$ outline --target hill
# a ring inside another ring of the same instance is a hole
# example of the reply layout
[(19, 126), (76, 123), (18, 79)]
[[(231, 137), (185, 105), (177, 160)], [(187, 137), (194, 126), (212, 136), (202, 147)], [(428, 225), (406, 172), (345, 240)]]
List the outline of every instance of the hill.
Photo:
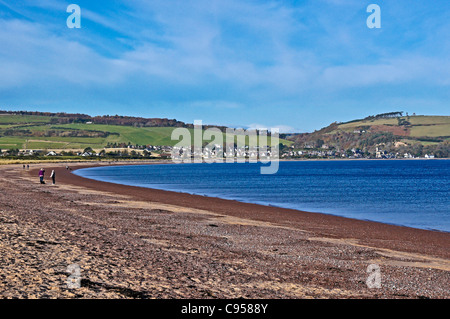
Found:
[[(36, 112), (19, 111), (15, 112), (7, 111), (0, 111), (0, 149), (5, 150), (36, 150), (79, 151), (89, 148), (98, 151), (107, 148), (116, 149), (131, 146), (136, 150), (143, 149), (149, 145), (161, 147), (168, 146), (173, 146), (179, 142), (171, 139), (172, 130), (179, 127), (187, 128), (193, 137), (193, 124), (189, 124), (172, 119), (148, 118), (121, 116), (97, 116), (93, 117), (83, 114)], [(284, 139), (279, 141), (287, 145), (293, 143)], [(226, 128), (222, 126), (218, 129), (224, 132)], [(204, 130), (213, 126), (203, 125)]]
[(403, 115), (403, 112), (391, 112), (368, 117), (343, 123), (333, 123), (326, 127), (312, 133), (289, 135), (287, 139), (293, 141), (294, 149), (331, 149), (349, 154), (357, 150), (362, 156), (370, 154), (376, 156), (377, 151), (383, 153), (378, 157), (400, 153), (407, 153), (413, 156), (423, 156), (430, 153), (438, 157), (449, 157), (450, 133), (450, 116), (439, 116)]
[[(91, 116), (83, 114), (37, 112), (19, 111), (21, 112), (0, 111), (0, 149), (10, 155), (17, 154), (24, 150), (41, 150), (72, 154), (87, 149), (93, 149), (96, 153), (103, 152), (116, 153), (131, 148), (136, 152), (141, 153), (151, 144), (152, 153), (163, 153), (179, 142), (171, 139), (172, 130), (179, 127), (187, 128), (193, 137), (193, 125), (172, 119), (147, 118), (123, 116)], [(311, 133), (293, 134), (284, 134), (280, 135), (281, 151), (282, 157), (333, 158), (352, 157), (377, 158), (419, 157), (429, 156), (442, 158), (450, 157), (450, 116), (429, 116), (403, 115), (403, 112), (390, 112), (342, 123), (335, 122), (326, 127)], [(219, 127), (220, 131), (225, 132), (226, 127)], [(205, 130), (212, 126), (204, 126)]]

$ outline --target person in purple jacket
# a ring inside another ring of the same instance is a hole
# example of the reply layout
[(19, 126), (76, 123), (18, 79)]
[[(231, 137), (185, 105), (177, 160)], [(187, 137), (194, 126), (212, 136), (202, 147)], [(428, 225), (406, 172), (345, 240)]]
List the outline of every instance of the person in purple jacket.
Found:
[(45, 184), (44, 177), (45, 171), (42, 167), (41, 170), (39, 172), (40, 183), (43, 184)]

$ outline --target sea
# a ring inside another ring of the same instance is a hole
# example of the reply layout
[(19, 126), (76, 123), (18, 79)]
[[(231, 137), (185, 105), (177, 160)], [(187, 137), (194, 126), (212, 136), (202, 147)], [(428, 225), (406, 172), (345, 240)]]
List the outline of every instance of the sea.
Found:
[(243, 202), (321, 213), (423, 229), (450, 232), (450, 160), (415, 160), (322, 160), (280, 161), (278, 173), (270, 175), (260, 174), (260, 168), (269, 164), (253, 163), (199, 163), (110, 166), (89, 168), (76, 170), (75, 174), (87, 178), (107, 182), (236, 200)]

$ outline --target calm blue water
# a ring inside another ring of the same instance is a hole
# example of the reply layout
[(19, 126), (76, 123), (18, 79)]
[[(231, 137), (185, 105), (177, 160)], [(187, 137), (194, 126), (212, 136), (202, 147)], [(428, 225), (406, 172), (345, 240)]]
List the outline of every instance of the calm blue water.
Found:
[(273, 175), (260, 175), (261, 164), (237, 163), (141, 165), (135, 166), (115, 166), (77, 170), (75, 174), (88, 178), (115, 183), (203, 195), (248, 202), (330, 214), (426, 229), (432, 229), (450, 232), (450, 160), (348, 160), (344, 161), (310, 161), (280, 162), (278, 173)]

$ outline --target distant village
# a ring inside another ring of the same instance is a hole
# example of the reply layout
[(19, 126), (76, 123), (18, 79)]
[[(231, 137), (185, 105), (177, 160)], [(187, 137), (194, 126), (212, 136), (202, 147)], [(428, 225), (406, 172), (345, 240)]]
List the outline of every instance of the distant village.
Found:
[(110, 145), (100, 150), (95, 150), (91, 147), (87, 147), (83, 150), (74, 150), (66, 149), (58, 150), (36, 149), (18, 149), (0, 150), (0, 156), (3, 157), (66, 157), (95, 158), (100, 158), (104, 157), (109, 158), (142, 158), (163, 157), (165, 158), (170, 157), (170, 153), (173, 147), (167, 146), (139, 145), (134, 145), (123, 143)]
[(245, 147), (213, 145), (209, 145), (202, 148), (202, 150), (197, 150), (192, 148), (154, 145), (136, 145), (122, 143), (109, 145), (101, 150), (95, 150), (90, 147), (88, 147), (83, 150), (44, 150), (40, 149), (30, 150), (20, 149), (0, 150), (0, 157), (17, 157), (21, 158), (32, 157), (45, 158), (66, 157), (93, 158), (130, 158), (134, 159), (145, 158), (159, 158), (170, 159), (172, 155), (183, 156), (187, 154), (208, 159), (220, 157), (232, 157), (252, 159), (266, 157), (286, 159), (383, 159), (419, 158), (430, 159), (436, 158), (434, 154), (423, 154), (419, 156), (410, 152), (392, 151), (385, 149), (383, 144), (377, 146), (374, 152), (365, 151), (358, 148), (345, 149), (337, 149), (326, 144), (316, 147), (313, 145), (305, 144), (303, 148), (288, 146), (280, 144), (277, 150), (269, 147), (262, 149)]
[(435, 158), (434, 154), (424, 154), (423, 156), (419, 156), (412, 154), (408, 152), (390, 151), (383, 149), (383, 146), (377, 146), (375, 152), (364, 151), (358, 148), (353, 148), (345, 150), (344, 149), (334, 150), (336, 149), (330, 150), (328, 145), (324, 144), (321, 149), (310, 149), (290, 150), (282, 152), (281, 158), (328, 158), (332, 159), (334, 158), (363, 159), (390, 159), (413, 158), (423, 158), (428, 159)]
[[(213, 145), (205, 143), (201, 150), (165, 145), (138, 145), (130, 143), (109, 143), (103, 147), (87, 146), (83, 149), (29, 149), (25, 143), (25, 149), (12, 148), (8, 149), (0, 149), (0, 158), (26, 158), (30, 157), (42, 159), (52, 158), (105, 159), (126, 159), (155, 158), (170, 159), (172, 155), (200, 157), (206, 159), (217, 157), (257, 158), (268, 157), (286, 159), (388, 159), (415, 158), (450, 158), (450, 141), (447, 137), (448, 133), (441, 128), (442, 136), (425, 136), (408, 140), (400, 138), (411, 127), (410, 116), (406, 112), (406, 117), (402, 118), (404, 112), (390, 112), (367, 117), (362, 120), (356, 120), (362, 123), (352, 130), (339, 130), (340, 123), (335, 122), (326, 127), (312, 133), (302, 133), (282, 134), (278, 137), (284, 141), (275, 150), (270, 147), (264, 149), (241, 147), (234, 145)], [(193, 124), (188, 124), (172, 119), (146, 118), (119, 116), (101, 116), (93, 117), (83, 114), (49, 113), (20, 111), (16, 112), (0, 110), (0, 115), (21, 116), (41, 116), (52, 125), (61, 124), (100, 124), (136, 127), (177, 127), (192, 128)], [(105, 138), (111, 135), (121, 135), (116, 132), (89, 130), (82, 128), (68, 129), (57, 127), (44, 130), (30, 130), (26, 125), (13, 128), (7, 128), (0, 132), (0, 136), (15, 137), (76, 137)], [(397, 119), (397, 124), (379, 129), (371, 129), (371, 120), (386, 119)], [(220, 131), (225, 131), (226, 127), (219, 127)]]

